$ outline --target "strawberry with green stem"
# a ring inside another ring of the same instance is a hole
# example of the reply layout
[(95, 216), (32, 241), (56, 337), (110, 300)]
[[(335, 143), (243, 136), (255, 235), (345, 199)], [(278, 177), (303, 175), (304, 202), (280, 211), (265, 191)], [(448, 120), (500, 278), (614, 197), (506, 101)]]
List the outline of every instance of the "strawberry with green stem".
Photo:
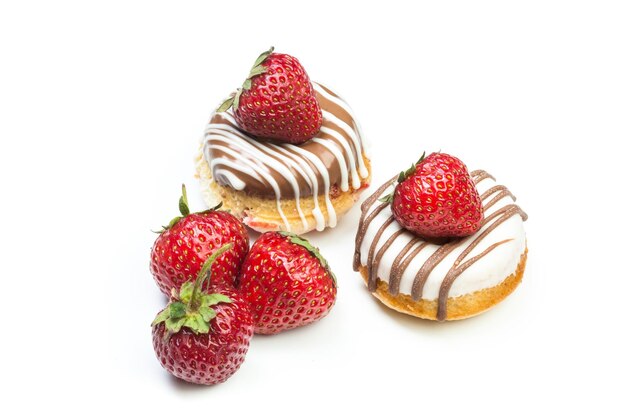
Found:
[(210, 385), (224, 382), (238, 370), (245, 358), (253, 332), (254, 325), (248, 303), (230, 286), (209, 286), (216, 292), (210, 293), (202, 289), (211, 279), (211, 267), (218, 257), (233, 247), (230, 243), (216, 250), (205, 262), (194, 282), (185, 282), (178, 293), (173, 289), (171, 302), (158, 314), (152, 324), (153, 346), (157, 357), (164, 368), (176, 377), (192, 383)]
[(255, 332), (262, 334), (273, 334), (315, 322), (326, 316), (335, 303), (337, 291), (336, 279), (327, 262), (316, 247), (312, 246), (308, 240), (288, 232), (266, 232), (259, 237), (250, 250), (243, 264), (238, 281), (238, 287), (243, 297), (249, 302), (255, 323)]
[(220, 205), (205, 211), (191, 213), (188, 204), (186, 189), (183, 184), (179, 204), (180, 216), (176, 216), (160, 231), (151, 251), (150, 269), (157, 284), (163, 293), (169, 296), (172, 289), (179, 290), (186, 281), (195, 279), (203, 264), (210, 255), (214, 253), (216, 249), (227, 243), (232, 243), (232, 248), (214, 263), (212, 271), (212, 284), (228, 283), (232, 286), (249, 247), (249, 237), (244, 225), (235, 217), (227, 212), (219, 210)]
[(391, 203), (391, 208), (394, 218), (406, 229), (425, 239), (454, 238), (468, 236), (474, 233), (481, 227), (484, 216), (481, 198), (465, 164), (459, 159), (450, 155), (438, 152), (427, 155), (423, 154), (419, 161), (398, 176), (397, 185), (392, 193), (381, 199), (381, 201)]
[(296, 144), (302, 143), (314, 137), (320, 130), (322, 123), (322, 112), (314, 90), (308, 75), (298, 60), (293, 56), (273, 52), (273, 46), (258, 57), (242, 86), (235, 94), (222, 103), (216, 112), (223, 112), (233, 106), (234, 116), (241, 129), (258, 137)]

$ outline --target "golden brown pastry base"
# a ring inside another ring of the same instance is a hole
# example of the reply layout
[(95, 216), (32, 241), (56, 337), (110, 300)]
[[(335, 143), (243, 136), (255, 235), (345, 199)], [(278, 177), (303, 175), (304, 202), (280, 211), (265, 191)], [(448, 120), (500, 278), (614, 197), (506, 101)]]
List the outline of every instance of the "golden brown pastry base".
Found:
[[(223, 204), (222, 208), (229, 211), (244, 222), (247, 226), (259, 232), (272, 231), (283, 231), (287, 230), (283, 221), (278, 211), (275, 199), (262, 198), (248, 195), (244, 192), (235, 190), (229, 187), (222, 186), (213, 181), (210, 168), (201, 152), (197, 159), (197, 176), (200, 180), (204, 199), (209, 206), (216, 205), (221, 201)], [(290, 231), (299, 235), (316, 229), (316, 222), (312, 212), (315, 207), (314, 197), (300, 198), (300, 207), (307, 222), (306, 228), (297, 211), (295, 199), (281, 199), (281, 208), (290, 225)], [(356, 190), (352, 188), (331, 198), (331, 202), (335, 210), (338, 219), (350, 209), (358, 199), (361, 193), (367, 186)], [(328, 224), (328, 213), (325, 202), (325, 198), (322, 196), (317, 200), (326, 224)], [(369, 184), (371, 177), (370, 161), (363, 155), (364, 160), (369, 173), (368, 178), (361, 180), (362, 184)]]
[[(458, 297), (448, 298), (447, 303), (447, 315), (446, 320), (458, 320), (468, 318), (479, 314), (493, 307), (514, 291), (521, 281), (524, 273), (527, 256), (527, 249), (526, 249), (518, 264), (515, 272), (498, 285)], [(399, 312), (425, 319), (436, 320), (438, 305), (438, 300), (426, 300), (414, 301), (410, 295), (401, 294), (394, 296), (388, 292), (388, 284), (377, 278), (377, 290), (372, 294), (385, 305)], [(368, 282), (367, 268), (361, 265), (360, 272), (366, 283)]]

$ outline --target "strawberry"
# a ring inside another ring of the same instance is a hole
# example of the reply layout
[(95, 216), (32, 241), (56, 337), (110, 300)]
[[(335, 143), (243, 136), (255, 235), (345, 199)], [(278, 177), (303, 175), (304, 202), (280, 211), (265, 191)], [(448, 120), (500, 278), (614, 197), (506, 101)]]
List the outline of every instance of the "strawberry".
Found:
[(335, 276), (331, 272), (325, 259), (320, 255), (319, 251), (306, 240), (293, 234), (285, 232), (268, 232), (261, 235), (253, 245), (242, 266), (238, 284), (240, 292), (250, 305), (255, 325), (255, 333), (264, 334), (273, 334), (317, 321), (328, 314), (335, 302), (337, 289)]
[(234, 288), (226, 285), (210, 287), (220, 289), (216, 292), (210, 294), (202, 290), (205, 282), (210, 280), (213, 261), (234, 245), (230, 243), (218, 249), (207, 259), (194, 282), (185, 282), (182, 286), (179, 294), (173, 289), (172, 298), (167, 307), (158, 314), (152, 324), (153, 348), (162, 366), (171, 374), (186, 381), (198, 384), (212, 385), (223, 382), (238, 370), (245, 358), (254, 327), (250, 310), (246, 301), (241, 298)]
[(236, 94), (228, 99), (218, 108), (216, 112), (222, 112), (233, 106), (236, 121), (243, 130), (255, 136), (297, 144), (302, 143), (314, 137), (322, 126), (322, 113), (313, 88), (307, 73), (296, 58), (286, 54), (273, 53), (273, 47), (258, 57), (242, 87)]
[(162, 292), (169, 296), (172, 288), (179, 290), (182, 284), (195, 278), (206, 260), (219, 247), (229, 242), (233, 243), (232, 248), (214, 263), (212, 272), (213, 276), (212, 281), (215, 285), (223, 283), (233, 285), (249, 246), (249, 237), (242, 223), (230, 213), (218, 210), (219, 206), (202, 212), (190, 213), (188, 206), (185, 186), (183, 184), (182, 195), (179, 202), (180, 216), (176, 217), (161, 231), (152, 248), (151, 255), (150, 269), (158, 286)]
[(481, 226), (484, 214), (481, 199), (474, 183), (464, 163), (457, 158), (443, 153), (432, 153), (424, 158), (425, 152), (418, 162), (399, 175), (398, 182), (393, 194), (383, 198), (382, 201), (391, 202), (391, 209), (395, 219), (399, 222), (401, 226), (424, 238), (443, 238), (468, 236), (476, 232)]

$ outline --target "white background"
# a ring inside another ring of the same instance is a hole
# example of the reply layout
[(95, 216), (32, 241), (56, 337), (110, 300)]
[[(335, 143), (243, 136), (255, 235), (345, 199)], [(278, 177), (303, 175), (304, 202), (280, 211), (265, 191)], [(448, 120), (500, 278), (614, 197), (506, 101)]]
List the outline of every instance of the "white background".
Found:
[[(0, 158), (2, 239), (3, 325), (1, 340), (2, 408), (18, 415), (34, 411), (89, 415), (134, 412), (144, 415), (221, 415), (240, 410), (257, 415), (319, 415), (331, 411), (385, 415), (529, 415), (573, 412), (624, 415), (624, 322), (624, 154), (620, 150), (626, 137), (626, 13), (622, 2), (588, 1), (461, 2), (447, 1), (416, 3), (410, 9), (394, 1), (345, 5), (338, 2), (144, 2), (3, 2), (0, 8)], [(243, 81), (253, 60), (270, 45), (299, 58), (312, 78), (335, 88), (352, 106), (371, 145), (375, 186), (407, 166), (424, 151), (442, 150), (460, 156), (471, 169), (486, 168), (513, 191), (528, 214), (529, 263), (523, 283), (511, 297), (486, 314), (462, 322), (430, 323), (391, 312), (375, 302), (350, 264), (359, 211), (357, 206), (334, 229), (308, 235), (330, 262), (339, 279), (338, 301), (330, 316), (317, 324), (272, 337), (254, 337), (245, 364), (227, 383), (210, 388), (180, 384), (160, 367), (151, 348), (150, 321), (165, 302), (148, 271), (149, 251), (158, 228), (176, 214), (180, 183), (187, 182), (193, 207), (203, 208), (194, 174), (193, 160), (203, 128), (214, 105)]]

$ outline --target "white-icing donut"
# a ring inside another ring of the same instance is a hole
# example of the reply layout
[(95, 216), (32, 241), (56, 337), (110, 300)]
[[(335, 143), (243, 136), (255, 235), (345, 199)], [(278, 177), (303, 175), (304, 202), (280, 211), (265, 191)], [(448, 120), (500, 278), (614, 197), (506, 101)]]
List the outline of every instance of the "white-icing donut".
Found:
[[(395, 179), (390, 180), (364, 202), (356, 240), (354, 270), (362, 270), (368, 282), (369, 290), (376, 293), (383, 302), (400, 311), (426, 318), (447, 320), (447, 305), (449, 300), (483, 292), (497, 287), (512, 276), (519, 282), (525, 264), (526, 238), (523, 223), (527, 216), (515, 203), (515, 198), (506, 187), (497, 183), (493, 177), (484, 171), (475, 171), (471, 174), (483, 202), (484, 220), (480, 230), (471, 236), (441, 244), (426, 241), (403, 229), (393, 217), (389, 204), (377, 200), (382, 196), (394, 191)], [(463, 318), (480, 313), (464, 302), (465, 314), (462, 310), (455, 318)], [(436, 317), (424, 310), (429, 301), (436, 301)], [(483, 299), (477, 309), (494, 305)], [(415, 303), (423, 302), (424, 306), (412, 306), (411, 301)], [(382, 281), (384, 287), (381, 294), (379, 285)]]

